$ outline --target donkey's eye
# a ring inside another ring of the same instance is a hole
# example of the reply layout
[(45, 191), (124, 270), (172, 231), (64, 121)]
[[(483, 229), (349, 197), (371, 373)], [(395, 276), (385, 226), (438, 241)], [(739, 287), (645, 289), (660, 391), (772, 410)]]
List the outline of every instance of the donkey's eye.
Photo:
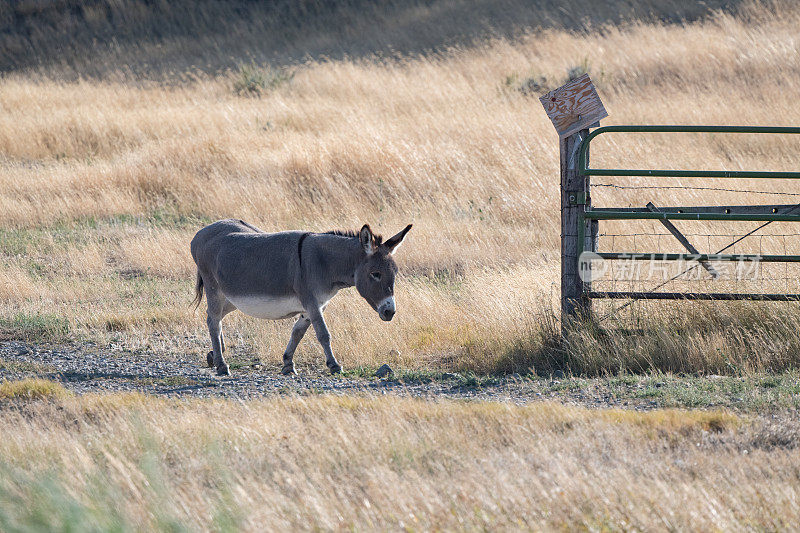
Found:
[(381, 279), (381, 273), (379, 272), (373, 272), (369, 275), (377, 281), (380, 281)]

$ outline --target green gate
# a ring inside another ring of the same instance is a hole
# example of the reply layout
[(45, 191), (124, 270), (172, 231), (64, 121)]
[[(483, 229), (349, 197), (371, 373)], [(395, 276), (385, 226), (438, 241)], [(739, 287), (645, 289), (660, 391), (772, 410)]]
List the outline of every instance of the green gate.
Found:
[[(592, 257), (611, 261), (623, 259), (632, 260), (685, 261), (693, 262), (694, 267), (703, 266), (713, 274), (713, 267), (709, 267), (709, 262), (723, 261), (800, 262), (800, 255), (718, 254), (699, 254), (669, 221), (674, 220), (719, 221), (752, 221), (765, 223), (728, 246), (728, 248), (772, 222), (800, 222), (800, 205), (753, 205), (710, 207), (685, 207), (655, 208), (652, 204), (641, 208), (592, 208), (587, 194), (569, 199), (584, 206), (578, 212), (577, 239), (577, 268), (586, 267), (581, 261), (590, 261)], [(654, 125), (650, 126), (609, 126), (593, 129), (579, 144), (577, 166), (578, 174), (588, 181), (588, 176), (703, 178), (800, 179), (800, 172), (720, 171), (622, 169), (590, 168), (588, 164), (589, 144), (598, 136), (609, 133), (736, 133), (759, 134), (800, 134), (800, 127), (697, 126)], [(686, 254), (639, 253), (597, 252), (597, 227), (602, 220), (660, 220), (690, 252)], [(636, 300), (641, 299), (728, 300), (800, 301), (800, 294), (773, 294), (717, 292), (654, 292), (657, 287), (649, 291), (591, 291), (591, 283), (582, 284), (582, 296), (584, 308), (590, 308), (591, 299), (599, 298)], [(593, 252), (587, 260), (586, 251)], [(562, 257), (562, 261), (575, 259)]]

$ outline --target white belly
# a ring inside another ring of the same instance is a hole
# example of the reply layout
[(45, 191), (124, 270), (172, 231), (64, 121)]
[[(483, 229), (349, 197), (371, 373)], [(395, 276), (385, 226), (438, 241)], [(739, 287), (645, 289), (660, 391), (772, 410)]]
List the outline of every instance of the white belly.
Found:
[(276, 320), (290, 317), (305, 311), (299, 299), (295, 296), (285, 297), (253, 296), (241, 296), (231, 297), (226, 295), (226, 298), (238, 308), (242, 312), (248, 315), (258, 318)]

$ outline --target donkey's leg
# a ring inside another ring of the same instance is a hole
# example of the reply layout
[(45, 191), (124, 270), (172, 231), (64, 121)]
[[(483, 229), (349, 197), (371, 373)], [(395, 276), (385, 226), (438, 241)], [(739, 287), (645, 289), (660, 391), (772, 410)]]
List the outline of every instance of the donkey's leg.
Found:
[(293, 356), (298, 345), (302, 339), (311, 323), (311, 320), (305, 315), (300, 315), (300, 316), (293, 327), (290, 340), (283, 355), (283, 365), (281, 373), (285, 375), (291, 375), (296, 373), (293, 361)]
[[(224, 339), (224, 335), (221, 329), (221, 322), (222, 318), (237, 308), (234, 305), (222, 296), (223, 300), (224, 298), (223, 309), (220, 318), (220, 330), (219, 334), (220, 344), (220, 351), (224, 354), (226, 350)], [(214, 360), (213, 350), (207, 353), (207, 364), (209, 368), (215, 367)]]
[(229, 375), (230, 373), (227, 365), (224, 360), (221, 350), (220, 341), (220, 319), (209, 315), (207, 322), (212, 344), (212, 366), (217, 368), (217, 375)]
[(219, 290), (207, 290), (207, 301), (208, 305), (207, 312), (207, 323), (212, 345), (212, 361), (213, 365), (217, 370), (217, 375), (230, 375), (228, 366), (224, 360), (222, 352), (221, 321), (224, 315), (225, 305), (225, 299)]
[(326, 364), (332, 374), (341, 372), (342, 368), (336, 360), (333, 354), (330, 344), (330, 335), (322, 313), (322, 309), (318, 308), (313, 308), (309, 310), (309, 317), (314, 328), (317, 338), (323, 349), (326, 356)]

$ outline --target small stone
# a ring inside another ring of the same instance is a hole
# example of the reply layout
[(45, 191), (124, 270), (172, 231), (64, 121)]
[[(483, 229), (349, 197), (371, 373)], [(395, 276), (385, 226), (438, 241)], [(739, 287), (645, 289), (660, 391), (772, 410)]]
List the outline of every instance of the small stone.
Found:
[(393, 373), (393, 371), (389, 365), (388, 364), (384, 364), (380, 367), (379, 367), (375, 373), (375, 376), (379, 378), (387, 377), (389, 375)]

